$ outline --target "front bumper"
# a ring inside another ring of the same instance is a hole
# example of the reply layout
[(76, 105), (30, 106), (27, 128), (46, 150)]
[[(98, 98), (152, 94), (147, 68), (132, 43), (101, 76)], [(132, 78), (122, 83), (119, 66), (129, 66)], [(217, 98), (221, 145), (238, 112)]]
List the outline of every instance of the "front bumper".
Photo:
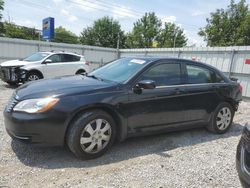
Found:
[(239, 143), (237, 147), (236, 162), (236, 166), (241, 183), (244, 188), (249, 188), (250, 186), (250, 125), (246, 125), (243, 130), (242, 136)]
[(58, 112), (43, 113), (39, 114), (31, 114), (16, 112), (7, 112), (5, 109), (4, 114), (4, 119), (5, 127), (7, 132), (11, 137), (22, 141), (28, 143), (33, 143), (38, 145), (49, 146), (60, 146), (64, 145), (65, 132), (67, 127), (65, 123), (66, 121), (66, 115)]
[(26, 78), (27, 71), (22, 69), (19, 68), (21, 67), (6, 67), (0, 66), (0, 77), (4, 82), (13, 83), (25, 82)]

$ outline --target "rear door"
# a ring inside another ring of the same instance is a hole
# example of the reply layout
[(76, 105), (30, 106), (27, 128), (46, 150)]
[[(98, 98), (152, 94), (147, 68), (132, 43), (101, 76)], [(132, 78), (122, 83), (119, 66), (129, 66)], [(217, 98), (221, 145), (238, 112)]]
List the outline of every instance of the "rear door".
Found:
[(186, 63), (185, 76), (186, 74), (185, 89), (186, 92), (182, 99), (184, 106), (184, 115), (183, 117), (185, 121), (192, 123), (201, 123), (208, 122), (211, 114), (217, 106), (221, 100), (217, 92), (217, 88), (220, 87), (224, 83), (219, 83), (219, 80), (216, 80), (217, 76), (215, 72), (211, 69), (210, 69), (205, 66), (201, 66), (198, 64)]
[(171, 126), (179, 123), (182, 121), (183, 111), (183, 107), (181, 102), (179, 98), (182, 94), (182, 86), (180, 86), (182, 82), (182, 77), (181, 64), (174, 62), (162, 61), (145, 71), (134, 84), (141, 80), (151, 80), (155, 81), (156, 85), (156, 89), (144, 89), (141, 94), (137, 94), (132, 91), (132, 87), (129, 92), (128, 119), (128, 125), (130, 130), (142, 130), (151, 131), (160, 130)]
[(77, 71), (80, 64), (80, 61), (81, 57), (76, 55), (70, 54), (64, 54), (60, 55), (62, 56), (62, 62), (61, 67), (62, 65), (63, 69), (62, 75), (75, 75)]

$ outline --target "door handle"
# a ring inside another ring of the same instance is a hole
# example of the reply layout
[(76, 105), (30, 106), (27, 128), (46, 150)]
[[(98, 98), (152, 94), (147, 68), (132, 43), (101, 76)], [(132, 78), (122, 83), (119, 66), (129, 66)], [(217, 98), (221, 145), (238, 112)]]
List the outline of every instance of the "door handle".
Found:
[(185, 93), (185, 89), (176, 88), (174, 91), (175, 91), (175, 94), (179, 95), (177, 94), (181, 94)]

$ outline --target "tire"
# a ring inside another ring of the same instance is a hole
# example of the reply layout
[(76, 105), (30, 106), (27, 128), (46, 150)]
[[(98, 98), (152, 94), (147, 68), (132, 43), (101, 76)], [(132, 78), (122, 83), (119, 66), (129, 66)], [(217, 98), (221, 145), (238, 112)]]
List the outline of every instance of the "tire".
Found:
[(76, 72), (76, 76), (78, 74), (83, 74), (87, 72), (84, 70), (79, 70)]
[(42, 77), (40, 73), (35, 72), (31, 72), (29, 73), (28, 74), (26, 80), (27, 82), (32, 81), (38, 80), (43, 78)]
[(14, 82), (7, 82), (8, 85), (14, 87), (18, 85), (18, 83)]
[(224, 103), (219, 104), (213, 113), (209, 124), (207, 127), (208, 130), (214, 133), (221, 134), (227, 132), (231, 125), (233, 120), (234, 114), (235, 112), (230, 104), (226, 102), (222, 102)]
[(74, 154), (77, 157), (81, 159), (93, 159), (99, 157), (105, 153), (113, 144), (116, 137), (116, 129), (115, 122), (111, 116), (107, 113), (103, 111), (99, 110), (91, 110), (93, 111), (88, 111), (81, 114), (71, 123), (66, 136), (66, 141), (69, 148)]

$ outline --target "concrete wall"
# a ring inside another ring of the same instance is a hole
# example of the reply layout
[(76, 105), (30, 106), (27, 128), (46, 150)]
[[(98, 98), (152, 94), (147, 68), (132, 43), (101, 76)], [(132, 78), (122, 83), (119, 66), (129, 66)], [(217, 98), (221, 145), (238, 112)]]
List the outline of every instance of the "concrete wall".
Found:
[(143, 49), (120, 49), (118, 53), (116, 49), (81, 45), (76, 45), (59, 43), (35, 41), (19, 39), (1, 38), (0, 36), (0, 63), (7, 60), (17, 59), (25, 57), (35, 52), (40, 51), (52, 51), (50, 50), (61, 51), (76, 52), (76, 53), (84, 55), (87, 61), (93, 62), (93, 67), (96, 68), (102, 65), (119, 57), (144, 56), (151, 56), (174, 57), (188, 59), (195, 59), (202, 62), (209, 64), (216, 67), (228, 75), (238, 78), (241, 83), (243, 87), (243, 95), (250, 98), (250, 64), (245, 64), (245, 60), (250, 58), (250, 46), (230, 47), (216, 47), (194, 48), (165, 48)]
[(142, 56), (155, 56), (170, 57), (174, 57), (186, 59), (194, 59), (211, 65), (216, 67), (223, 72), (228, 75), (238, 78), (241, 83), (243, 87), (243, 96), (250, 97), (250, 64), (245, 64), (245, 60), (250, 58), (250, 46), (241, 46), (237, 47), (206, 47), (200, 48), (174, 48), (176, 49), (171, 48), (137, 49), (123, 49), (119, 51), (121, 57), (135, 56), (133, 57)]
[(86, 60), (89, 61), (93, 62), (94, 67), (98, 67), (103, 64), (112, 60), (117, 59), (118, 54), (116, 49), (99, 47), (82, 45), (78, 45), (68, 44), (49, 42), (37, 41), (18, 39), (4, 38), (0, 37), (0, 63), (4, 61), (16, 59), (23, 58), (35, 52), (40, 51), (61, 51), (74, 52), (85, 56)]

